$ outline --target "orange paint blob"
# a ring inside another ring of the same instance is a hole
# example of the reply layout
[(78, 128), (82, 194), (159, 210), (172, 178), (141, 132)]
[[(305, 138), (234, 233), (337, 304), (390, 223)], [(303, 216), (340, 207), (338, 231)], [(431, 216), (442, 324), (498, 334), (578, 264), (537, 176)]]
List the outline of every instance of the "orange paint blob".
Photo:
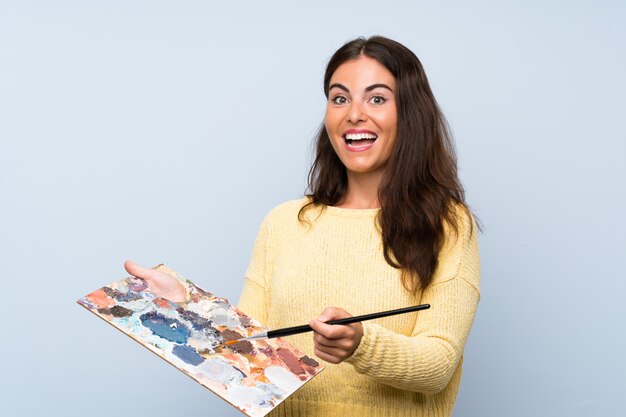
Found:
[(158, 306), (164, 308), (168, 308), (170, 307), (170, 303), (166, 300), (161, 298), (156, 298), (154, 301)]
[(86, 297), (89, 301), (95, 304), (99, 308), (106, 308), (112, 306), (116, 304), (115, 300), (109, 297), (103, 289), (99, 289), (90, 294)]

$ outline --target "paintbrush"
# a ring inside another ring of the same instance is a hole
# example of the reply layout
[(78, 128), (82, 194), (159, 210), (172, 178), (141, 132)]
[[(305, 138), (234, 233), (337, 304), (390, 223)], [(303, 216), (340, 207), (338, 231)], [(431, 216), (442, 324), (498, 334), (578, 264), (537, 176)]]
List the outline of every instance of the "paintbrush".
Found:
[[(337, 325), (344, 325), (369, 320), (416, 311), (425, 310), (430, 308), (429, 303), (420, 305), (403, 308), (381, 312), (327, 321), (326, 324)], [(235, 340), (226, 341), (225, 345), (232, 345), (242, 341), (254, 339), (261, 339), (281, 337), (313, 331), (313, 329), (308, 325), (302, 325), (300, 326), (296, 326), (263, 332), (243, 338)]]

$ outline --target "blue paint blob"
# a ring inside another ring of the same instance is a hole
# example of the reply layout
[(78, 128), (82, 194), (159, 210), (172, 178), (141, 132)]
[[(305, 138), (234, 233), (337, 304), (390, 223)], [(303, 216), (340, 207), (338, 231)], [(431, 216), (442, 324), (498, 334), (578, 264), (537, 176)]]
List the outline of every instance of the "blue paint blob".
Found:
[(200, 364), (205, 360), (202, 356), (197, 353), (196, 349), (190, 346), (182, 345), (175, 345), (172, 351), (174, 355), (175, 355), (187, 363), (195, 366)]
[(175, 343), (186, 343), (190, 334), (190, 332), (183, 323), (175, 319), (168, 318), (156, 312), (149, 312), (140, 316), (141, 323), (152, 331), (152, 333), (162, 338)]

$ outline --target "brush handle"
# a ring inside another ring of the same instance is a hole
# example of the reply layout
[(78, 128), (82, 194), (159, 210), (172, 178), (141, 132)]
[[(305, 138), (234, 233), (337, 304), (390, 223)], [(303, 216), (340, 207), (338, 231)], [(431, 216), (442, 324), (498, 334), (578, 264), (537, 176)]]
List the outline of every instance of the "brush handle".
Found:
[[(337, 325), (335, 324), (343, 325), (390, 316), (428, 309), (430, 308), (430, 304), (423, 304), (421, 305), (413, 306), (399, 309), (351, 317), (327, 321), (326, 324)], [(281, 337), (313, 331), (313, 329), (308, 325), (303, 325), (267, 331), (267, 338)]]

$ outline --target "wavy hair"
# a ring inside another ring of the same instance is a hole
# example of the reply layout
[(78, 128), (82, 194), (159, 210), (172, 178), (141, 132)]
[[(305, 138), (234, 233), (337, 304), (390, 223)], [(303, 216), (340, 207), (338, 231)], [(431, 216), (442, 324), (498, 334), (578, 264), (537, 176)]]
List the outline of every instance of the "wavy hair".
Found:
[[(360, 37), (345, 44), (334, 53), (327, 66), (324, 78), (324, 94), (328, 98), (330, 79), (339, 66), (348, 61), (364, 56), (375, 59), (390, 71), (396, 80), (397, 126), (396, 143), (384, 173), (378, 192), (381, 209), (376, 220), (382, 236), (384, 257), (391, 266), (402, 269), (402, 283), (407, 290), (414, 293), (430, 284), (438, 264), (437, 259), (445, 239), (444, 226), (446, 222), (457, 235), (459, 220), (455, 207), (460, 207), (468, 217), (472, 215), (465, 203), (464, 190), (458, 178), (455, 152), (448, 125), (433, 95), (421, 63), (415, 54), (400, 43), (381, 36), (366, 38)], [(323, 123), (316, 137), (316, 154), (308, 176), (308, 192), (309, 202), (301, 208), (298, 218), (304, 222), (304, 214), (309, 208), (329, 205), (333, 206), (341, 202), (347, 191), (347, 170), (334, 151)]]

